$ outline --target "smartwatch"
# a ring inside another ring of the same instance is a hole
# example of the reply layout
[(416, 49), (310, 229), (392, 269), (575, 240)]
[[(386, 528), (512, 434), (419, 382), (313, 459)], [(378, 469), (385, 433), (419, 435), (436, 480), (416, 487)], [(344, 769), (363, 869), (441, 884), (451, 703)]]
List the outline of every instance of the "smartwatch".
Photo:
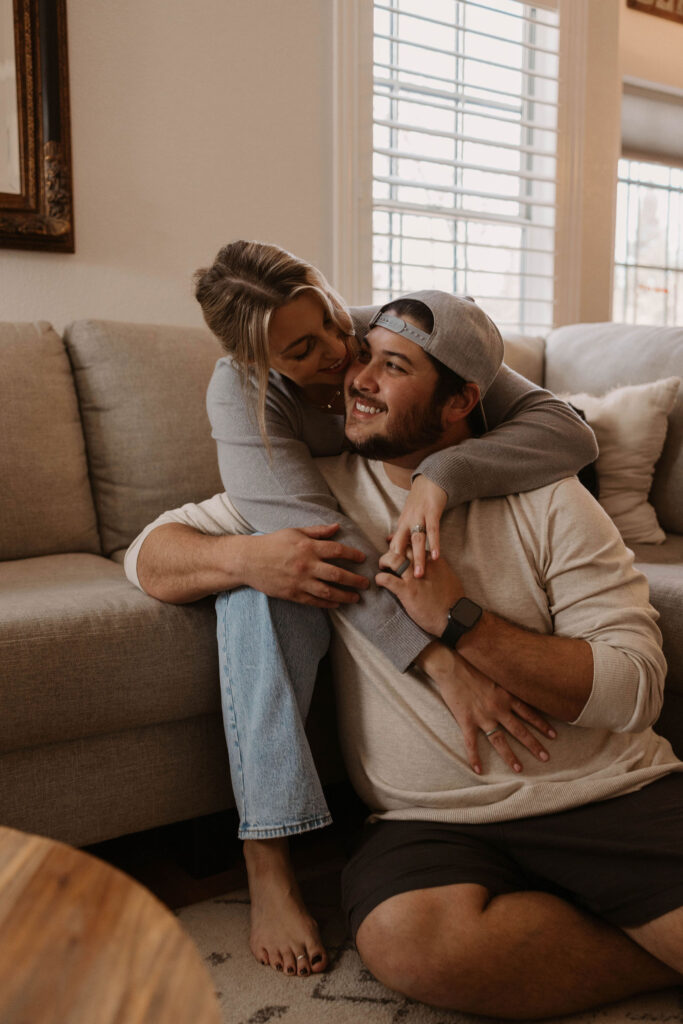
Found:
[(447, 624), (440, 638), (445, 645), (454, 649), (463, 635), (474, 627), (482, 616), (482, 608), (470, 599), (463, 597), (456, 602), (449, 610)]

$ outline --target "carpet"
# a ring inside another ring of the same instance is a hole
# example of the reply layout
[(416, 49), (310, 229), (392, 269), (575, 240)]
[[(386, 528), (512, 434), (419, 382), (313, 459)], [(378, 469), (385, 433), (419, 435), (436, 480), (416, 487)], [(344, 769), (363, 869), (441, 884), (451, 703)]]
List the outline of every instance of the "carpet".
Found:
[[(494, 1020), (453, 1011), (435, 1009), (409, 1000), (387, 989), (375, 980), (363, 966), (347, 933), (339, 908), (337, 879), (325, 875), (302, 880), (302, 888), (309, 907), (320, 924), (331, 962), (326, 973), (305, 978), (290, 978), (256, 963), (248, 947), (249, 899), (245, 889), (177, 910), (179, 921), (195, 942), (213, 978), (221, 1007), (223, 1024), (360, 1024), (494, 1024)], [(560, 1024), (683, 1024), (683, 989), (671, 989), (578, 1014), (551, 1019)]]

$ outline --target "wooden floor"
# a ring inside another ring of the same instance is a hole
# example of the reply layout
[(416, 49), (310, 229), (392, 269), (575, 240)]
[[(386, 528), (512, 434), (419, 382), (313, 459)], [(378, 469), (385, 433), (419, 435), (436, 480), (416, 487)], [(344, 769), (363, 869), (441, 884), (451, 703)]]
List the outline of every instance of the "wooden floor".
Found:
[[(143, 884), (172, 910), (247, 886), (240, 843), (236, 837), (238, 820), (234, 810), (123, 837), (86, 847), (86, 851), (117, 867)], [(321, 870), (340, 870), (349, 852), (352, 834), (362, 820), (364, 812), (349, 786), (342, 784), (325, 790), (335, 824), (294, 838), (290, 843), (297, 874)]]

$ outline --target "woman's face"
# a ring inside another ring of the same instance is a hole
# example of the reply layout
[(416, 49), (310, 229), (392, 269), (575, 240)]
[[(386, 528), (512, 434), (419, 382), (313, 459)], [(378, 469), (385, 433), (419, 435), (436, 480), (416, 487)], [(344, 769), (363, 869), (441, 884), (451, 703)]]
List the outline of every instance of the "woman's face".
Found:
[(292, 301), (277, 309), (271, 317), (269, 333), (270, 364), (273, 369), (302, 387), (314, 384), (341, 384), (351, 358), (346, 342), (346, 337), (329, 317), (327, 310), (318, 296), (313, 291), (304, 291)]

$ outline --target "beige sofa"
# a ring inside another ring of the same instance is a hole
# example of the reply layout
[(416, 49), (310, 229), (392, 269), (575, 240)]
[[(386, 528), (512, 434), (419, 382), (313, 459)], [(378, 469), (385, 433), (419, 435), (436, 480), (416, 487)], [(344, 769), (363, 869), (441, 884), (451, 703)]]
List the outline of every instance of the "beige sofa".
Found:
[[(81, 320), (68, 328), (63, 339), (46, 323), (0, 325), (0, 780), (0, 822), (81, 845), (218, 810), (233, 805), (220, 718), (212, 600), (182, 607), (163, 605), (126, 582), (121, 565), (126, 546), (159, 512), (222, 490), (204, 404), (205, 388), (220, 350), (216, 341), (204, 330)], [(558, 392), (605, 391), (612, 386), (683, 374), (683, 329), (631, 328), (602, 324), (561, 328), (547, 338), (508, 340), (507, 362)], [(651, 580), (653, 603), (659, 608), (670, 668), (661, 727), (683, 755), (683, 397), (679, 396), (650, 495), (669, 538), (664, 545), (639, 548), (636, 559)], [(313, 714), (311, 736), (324, 780), (338, 780), (343, 772), (333, 734), (327, 687)]]

